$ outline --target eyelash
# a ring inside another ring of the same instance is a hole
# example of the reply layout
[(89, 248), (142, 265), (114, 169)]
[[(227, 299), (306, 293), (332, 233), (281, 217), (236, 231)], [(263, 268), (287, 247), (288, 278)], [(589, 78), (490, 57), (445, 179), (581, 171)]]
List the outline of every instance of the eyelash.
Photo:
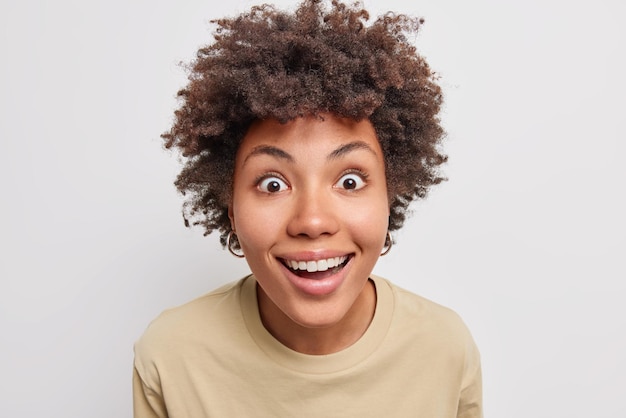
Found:
[(365, 172), (359, 169), (355, 168), (351, 169), (349, 169), (342, 173), (340, 177), (342, 177), (347, 174), (356, 174), (360, 176), (363, 180), (367, 180), (367, 179), (369, 175)]

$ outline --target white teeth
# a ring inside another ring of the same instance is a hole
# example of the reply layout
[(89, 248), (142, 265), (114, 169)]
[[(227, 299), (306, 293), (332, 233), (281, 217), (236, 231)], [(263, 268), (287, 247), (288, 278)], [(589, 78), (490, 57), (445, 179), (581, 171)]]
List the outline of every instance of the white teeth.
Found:
[(328, 264), (327, 260), (319, 260), (317, 264), (318, 271), (326, 271), (328, 268)]
[(309, 272), (324, 271), (338, 266), (342, 264), (347, 258), (345, 255), (340, 257), (336, 257), (314, 261), (305, 261), (285, 260), (285, 263), (294, 270), (305, 270)]

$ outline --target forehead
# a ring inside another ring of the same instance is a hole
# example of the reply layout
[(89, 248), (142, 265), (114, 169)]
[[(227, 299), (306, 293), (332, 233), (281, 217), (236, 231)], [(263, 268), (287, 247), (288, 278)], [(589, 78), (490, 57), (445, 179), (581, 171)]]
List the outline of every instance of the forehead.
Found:
[(309, 153), (329, 152), (344, 144), (357, 141), (364, 143), (382, 158), (382, 152), (373, 126), (368, 119), (357, 121), (328, 114), (318, 117), (311, 116), (294, 119), (285, 124), (273, 119), (257, 121), (253, 123), (243, 139), (238, 151), (238, 159), (244, 158), (256, 147), (264, 145), (276, 146), (287, 151)]

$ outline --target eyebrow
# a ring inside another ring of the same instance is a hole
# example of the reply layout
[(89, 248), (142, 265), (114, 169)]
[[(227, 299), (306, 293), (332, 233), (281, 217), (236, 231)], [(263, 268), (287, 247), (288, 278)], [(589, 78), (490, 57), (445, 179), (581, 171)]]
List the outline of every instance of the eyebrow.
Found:
[(376, 153), (366, 142), (362, 141), (355, 141), (342, 145), (333, 151), (327, 156), (327, 160), (334, 160), (338, 159), (342, 157), (346, 154), (353, 151), (362, 149), (369, 151), (375, 155)]
[(267, 155), (282, 159), (291, 163), (295, 162), (295, 160), (290, 154), (279, 148), (274, 146), (266, 145), (261, 145), (253, 148), (253, 149), (246, 157), (244, 161), (244, 165), (248, 160), (249, 158), (258, 155)]
[[(246, 157), (244, 161), (244, 165), (250, 157), (261, 155), (267, 155), (284, 160), (290, 163), (295, 163), (295, 158), (285, 151), (277, 147), (269, 145), (260, 145), (253, 148), (251, 152)], [(334, 150), (327, 156), (327, 160), (336, 160), (353, 151), (358, 150), (366, 150), (376, 155), (376, 153), (365, 141), (354, 141), (349, 143), (341, 145), (341, 146)]]

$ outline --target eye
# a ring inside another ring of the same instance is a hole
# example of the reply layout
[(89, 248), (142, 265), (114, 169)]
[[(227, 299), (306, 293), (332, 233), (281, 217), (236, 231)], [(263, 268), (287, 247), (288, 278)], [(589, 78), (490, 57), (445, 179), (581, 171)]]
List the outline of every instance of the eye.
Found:
[(335, 187), (347, 190), (358, 190), (366, 186), (365, 178), (365, 174), (357, 173), (351, 172), (353, 173), (348, 173), (343, 175), (337, 182), (334, 186)]
[(263, 192), (270, 193), (277, 193), (285, 190), (289, 187), (286, 182), (278, 177), (274, 176), (269, 176), (260, 180), (257, 187)]

